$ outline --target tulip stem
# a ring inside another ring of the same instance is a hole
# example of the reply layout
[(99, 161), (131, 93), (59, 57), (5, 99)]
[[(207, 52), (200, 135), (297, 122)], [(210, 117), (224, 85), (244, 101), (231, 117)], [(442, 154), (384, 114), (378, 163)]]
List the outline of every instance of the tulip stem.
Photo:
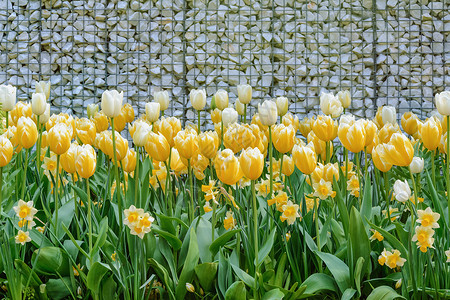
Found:
[(327, 141), (326, 143), (325, 141), (326, 147), (326, 159), (325, 163), (328, 164), (330, 161), (330, 145), (331, 141)]
[(272, 130), (270, 125), (268, 126), (269, 132), (269, 141), (268, 145), (269, 155), (269, 164), (270, 188), (270, 192), (269, 197), (271, 200), (273, 193), (273, 170), (272, 155), (273, 157), (272, 150)]
[(200, 129), (201, 125), (200, 120), (201, 116), (201, 112), (199, 109), (198, 114), (198, 134), (202, 133), (201, 132), (201, 127)]
[(362, 190), (361, 177), (360, 157), (360, 152), (356, 153), (355, 152), (357, 167), (358, 182), (359, 188), (358, 200), (360, 207), (361, 205), (361, 194)]
[(345, 147), (344, 149), (345, 165), (345, 181), (343, 185), (344, 185), (343, 190), (344, 190), (345, 200), (346, 206), (347, 204), (347, 186), (346, 186), (348, 179), (348, 151)]
[[(414, 193), (414, 205), (417, 205), (418, 204), (417, 197), (418, 197), (417, 194), (417, 189), (413, 173), (410, 166), (408, 166), (408, 168), (410, 175), (410, 179), (411, 177)], [(412, 211), (411, 213), (413, 213)]]
[[(169, 197), (170, 189), (170, 169), (166, 161), (165, 164), (167, 173), (166, 178), (165, 192), (166, 204), (166, 210), (168, 204), (168, 209), (167, 213), (170, 217), (172, 213), (172, 201), (170, 195)], [(170, 163), (169, 164), (170, 166)]]
[(118, 170), (117, 158), (116, 151), (115, 130), (114, 123), (114, 118), (111, 118), (112, 133), (113, 151), (114, 167), (115, 171), (116, 183), (116, 188), (117, 200), (119, 215), (119, 223), (120, 231), (121, 233), (123, 228), (122, 219), (123, 221), (122, 212), (122, 206), (121, 195), (120, 180)]
[[(280, 162), (280, 168), (279, 170), (280, 174), (280, 178), (282, 182), (282, 175), (284, 174), (282, 174), (283, 158), (284, 154), (283, 153), (279, 154), (281, 155)], [(286, 186), (285, 187), (286, 189)]]
[(223, 137), (224, 133), (223, 132), (224, 125), (223, 127), (223, 121), (221, 117), (221, 147), (219, 148), (223, 149), (224, 148)]
[(136, 166), (134, 174), (135, 186), (135, 192), (134, 190), (135, 196), (135, 206), (138, 206), (139, 197), (138, 195), (139, 177), (139, 172), (140, 154), (140, 147), (137, 146), (136, 149)]
[(0, 167), (0, 216), (2, 212), (3, 196), (2, 190), (3, 178), (3, 167)]
[(91, 205), (90, 189), (89, 182), (89, 178), (86, 178), (86, 188), (88, 200), (87, 206), (88, 204), (88, 219), (89, 233), (88, 237), (89, 241), (89, 251), (90, 261), (92, 258), (92, 254), (93, 256), (92, 249), (92, 224)]
[(21, 199), (25, 201), (24, 199), (26, 187), (27, 167), (28, 169), (28, 149), (25, 149), (25, 157), (24, 172), (22, 185), (21, 196), (20, 200)]
[(192, 176), (191, 159), (188, 159), (188, 175), (189, 179), (190, 197), (190, 207), (189, 212), (190, 222), (192, 223), (194, 219), (194, 207), (193, 196), (194, 190)]
[(436, 184), (435, 167), (435, 150), (431, 151), (431, 169), (433, 186), (436, 188)]
[(9, 125), (9, 111), (6, 111), (6, 129), (8, 129)]
[[(318, 204), (319, 201), (316, 196), (315, 198), (313, 195), (314, 207), (314, 212), (313, 216), (315, 224), (316, 236), (316, 240), (318, 251), (321, 251), (320, 237), (319, 224), (319, 210)], [(318, 262), (319, 272), (322, 273), (322, 263), (320, 259), (318, 259)], [(308, 174), (311, 184), (311, 186), (313, 181), (312, 179), (312, 175), (310, 174)]]
[(384, 179), (385, 193), (387, 208), (388, 222), (391, 223), (390, 208), (390, 202), (389, 185), (389, 181), (388, 174), (389, 173), (385, 172), (383, 174)]
[(244, 110), (243, 123), (245, 124), (246, 123), (247, 115), (247, 104), (244, 104)]
[[(449, 167), (450, 147), (450, 116), (446, 116), (447, 120), (447, 151), (446, 164), (446, 168), (447, 188), (447, 193), (448, 207), (448, 211), (449, 221), (450, 219), (450, 184), (449, 171)], [(449, 223), (447, 224), (450, 224), (450, 220)]]
[(55, 184), (53, 191), (55, 199), (55, 233), (58, 223), (58, 217), (59, 205), (59, 201), (58, 197), (59, 191), (58, 186), (59, 188), (59, 169), (60, 159), (60, 155), (57, 155), (56, 177)]
[(40, 121), (40, 117), (38, 114), (37, 119), (38, 139), (38, 142), (36, 151), (37, 155), (36, 158), (37, 164), (37, 168), (38, 178), (40, 178), (41, 161), (40, 160), (41, 142), (41, 138)]
[[(258, 223), (257, 206), (255, 188), (255, 180), (251, 181), (253, 212), (253, 223), (254, 237), (254, 241), (255, 271), (255, 275), (254, 280), (255, 278), (254, 289), (254, 299), (258, 299), (257, 281), (259, 280), (257, 279), (258, 273)], [(270, 131), (270, 126), (269, 129)]]

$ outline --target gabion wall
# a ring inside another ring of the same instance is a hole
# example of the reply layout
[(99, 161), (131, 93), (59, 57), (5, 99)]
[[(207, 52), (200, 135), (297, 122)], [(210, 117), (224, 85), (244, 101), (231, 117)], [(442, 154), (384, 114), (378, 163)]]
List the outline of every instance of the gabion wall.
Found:
[(388, 104), (396, 106), (400, 113), (410, 109), (424, 117), (433, 107), (433, 95), (449, 86), (450, 30), (449, 0), (430, 2), (426, 0), (331, 0), (327, 1), (265, 0), (184, 1), (180, 0), (122, 1), (0, 0), (0, 84), (9, 83), (17, 86), (19, 99), (29, 99), (36, 80), (52, 80), (52, 103), (57, 109), (83, 115), (87, 105), (99, 101), (103, 90), (116, 88), (125, 92), (125, 99), (142, 112), (145, 102), (151, 100), (153, 90), (168, 89), (173, 103), (170, 114), (190, 120), (194, 119), (194, 113), (189, 103), (189, 91), (193, 88), (205, 88), (209, 97), (220, 87), (230, 91), (230, 102), (234, 103), (237, 83), (250, 83), (254, 88), (253, 106), (263, 99), (284, 95), (291, 99), (291, 109), (300, 114), (317, 110), (321, 91), (337, 91), (350, 88), (353, 98), (352, 111), (360, 117), (372, 117), (377, 106)]

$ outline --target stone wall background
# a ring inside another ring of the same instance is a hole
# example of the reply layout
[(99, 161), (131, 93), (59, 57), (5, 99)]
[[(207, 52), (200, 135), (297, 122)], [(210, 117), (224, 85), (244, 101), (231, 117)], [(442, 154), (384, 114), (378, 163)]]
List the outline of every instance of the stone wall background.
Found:
[(450, 55), (450, 0), (435, 1), (421, 0), (332, 0), (320, 1), (284, 0), (196, 0), (192, 1), (174, 0), (129, 1), (83, 0), (70, 1), (52, 0), (31, 1), (25, 0), (0, 0), (0, 84), (7, 83), (17, 86), (19, 100), (30, 99), (36, 80), (52, 80), (51, 100), (55, 110), (84, 115), (87, 104), (99, 102), (103, 90), (116, 88), (124, 91), (126, 100), (142, 113), (145, 103), (151, 100), (153, 90), (168, 89), (173, 103), (168, 113), (189, 120), (194, 120), (194, 113), (187, 99), (191, 88), (206, 88), (208, 100), (219, 87), (230, 92), (230, 103), (234, 103), (237, 83), (250, 83), (254, 88), (253, 108), (262, 100), (283, 95), (291, 100), (291, 109), (300, 115), (317, 110), (321, 91), (337, 92), (342, 89), (350, 89), (353, 97), (352, 112), (361, 117), (372, 117), (378, 105), (388, 104), (398, 107), (399, 114), (411, 109), (424, 118), (433, 107), (433, 96), (450, 85), (449, 67)]

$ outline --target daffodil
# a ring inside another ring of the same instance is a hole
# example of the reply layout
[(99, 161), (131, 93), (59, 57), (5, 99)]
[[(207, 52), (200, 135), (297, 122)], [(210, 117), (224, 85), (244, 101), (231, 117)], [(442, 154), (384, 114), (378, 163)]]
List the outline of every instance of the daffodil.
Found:
[(34, 216), (37, 212), (37, 209), (33, 207), (33, 201), (30, 201), (26, 202), (22, 200), (19, 200), (17, 206), (14, 206), (13, 208), (17, 216), (21, 219), (23, 219), (29, 221), (33, 221)]
[(373, 235), (369, 238), (371, 242), (372, 241), (375, 240), (375, 239), (379, 241), (381, 241), (385, 238), (376, 230), (371, 229), (371, 230), (373, 233)]
[(236, 222), (233, 216), (233, 212), (227, 210), (226, 217), (224, 220), (224, 228), (227, 230), (233, 229), (236, 225)]
[(31, 241), (31, 239), (28, 231), (25, 232), (21, 230), (19, 230), (17, 235), (15, 237), (15, 241), (17, 244), (26, 245), (24, 244)]
[(420, 251), (425, 252), (423, 253), (427, 252), (427, 248), (434, 248), (432, 244), (434, 243), (434, 237), (433, 239), (434, 231), (431, 227), (417, 226), (415, 229), (415, 234), (412, 238), (412, 241), (417, 241), (416, 245), (420, 248)]
[(288, 198), (287, 193), (283, 191), (280, 191), (274, 198), (267, 200), (268, 205), (270, 206), (274, 204), (276, 204), (276, 207), (278, 211), (283, 212), (283, 206), (287, 204)]
[(356, 197), (358, 197), (360, 192), (360, 189), (358, 177), (355, 175), (353, 175), (347, 182), (347, 190), (350, 191), (350, 194)]
[(300, 217), (299, 212), (298, 214), (299, 206), (300, 205), (294, 204), (293, 203), (293, 202), (289, 200), (286, 204), (282, 206), (282, 210), (283, 212), (280, 218), (282, 222), (287, 221), (288, 225), (292, 225), (295, 222), (296, 218)]
[(322, 200), (324, 200), (330, 196), (331, 196), (332, 192), (332, 187), (331, 182), (327, 181), (323, 180), (325, 179), (320, 179), (320, 181), (316, 183), (313, 184), (314, 194), (313, 193), (314, 196), (319, 198)]
[(440, 219), (440, 215), (439, 213), (435, 213), (431, 210), (430, 206), (424, 210), (418, 210), (417, 212), (418, 216), (418, 220), (416, 222), (420, 223), (423, 227), (435, 228), (439, 228), (439, 224), (436, 222)]
[(450, 262), (450, 249), (446, 251), (445, 252), (447, 260), (446, 261), (447, 263)]

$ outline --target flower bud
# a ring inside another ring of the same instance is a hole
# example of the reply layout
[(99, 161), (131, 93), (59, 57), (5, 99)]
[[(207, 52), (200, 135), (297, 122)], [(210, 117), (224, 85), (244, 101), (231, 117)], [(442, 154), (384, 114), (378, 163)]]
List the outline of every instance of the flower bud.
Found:
[(49, 119), (50, 118), (50, 114), (51, 108), (49, 103), (46, 104), (46, 109), (44, 113), (44, 114), (41, 115), (39, 119), (39, 123), (41, 124), (45, 124)]
[(116, 117), (120, 114), (122, 109), (123, 95), (123, 90), (120, 94), (117, 90), (107, 90), (103, 92), (102, 96), (101, 107), (104, 114), (108, 117), (112, 118)]
[(338, 116), (342, 114), (343, 108), (341, 103), (337, 97), (336, 97), (331, 93), (321, 93), (320, 98), (320, 105), (322, 112), (326, 115), (330, 115), (334, 118), (340, 117)]
[(192, 107), (196, 110), (199, 111), (203, 110), (206, 104), (206, 93), (204, 89), (200, 89), (196, 90), (195, 89), (190, 91), (190, 99)]
[(410, 167), (411, 172), (415, 174), (420, 173), (423, 171), (424, 167), (424, 162), (423, 158), (418, 157), (414, 157), (409, 167)]
[(152, 123), (156, 122), (159, 118), (160, 114), (160, 104), (157, 102), (148, 102), (150, 103), (146, 103), (145, 107), (146, 117), (148, 121)]
[(46, 97), (44, 93), (33, 93), (32, 96), (31, 107), (32, 105), (32, 112), (36, 115), (38, 116), (43, 115), (46, 109)]
[(411, 190), (407, 181), (396, 180), (393, 187), (395, 200), (399, 200), (397, 201), (405, 203), (404, 202), (408, 201), (411, 196)]
[(238, 98), (241, 104), (249, 104), (252, 98), (252, 88), (250, 85), (246, 84), (242, 85), (238, 85), (237, 88)]
[(346, 90), (344, 91), (339, 91), (337, 94), (337, 96), (342, 105), (343, 108), (347, 108), (350, 106), (351, 102), (351, 96), (350, 91)]
[(233, 185), (237, 183), (241, 179), (243, 175), (238, 158), (235, 157), (233, 151), (229, 149), (224, 149), (218, 153), (214, 161), (214, 165), (216, 172), (217, 176), (221, 182), (229, 185)]
[(99, 112), (94, 114), (93, 121), (96, 127), (96, 132), (100, 133), (108, 129), (109, 125), (108, 117), (101, 111)]
[(259, 118), (263, 126), (270, 126), (275, 124), (277, 120), (278, 114), (277, 110), (277, 106), (275, 102), (270, 100), (265, 100), (262, 104), (258, 104), (258, 110)]
[(195, 291), (195, 290), (194, 286), (190, 283), (186, 283), (186, 290), (191, 293), (194, 293)]
[(146, 145), (145, 143), (145, 148), (147, 152), (151, 158), (156, 161), (160, 161), (164, 162), (165, 161), (169, 158), (170, 152), (170, 146), (166, 138), (160, 133), (157, 134), (153, 132), (149, 132), (148, 135), (148, 139)]
[(441, 139), (442, 131), (441, 123), (437, 118), (433, 117), (431, 117), (425, 122), (419, 126), (419, 130), (422, 142), (425, 148), (431, 151), (433, 151), (437, 148), (439, 144)]
[(277, 111), (279, 116), (284, 116), (288, 111), (289, 106), (289, 102), (288, 98), (284, 97), (277, 97), (276, 99)]
[(220, 123), (222, 119), (222, 111), (217, 108), (215, 108), (211, 113), (211, 119), (214, 124)]
[(96, 164), (96, 155), (95, 151), (92, 147), (91, 145), (82, 145), (84, 146), (79, 146), (78, 151), (75, 162), (76, 170), (78, 175), (83, 178), (88, 178), (92, 176), (95, 172)]
[(169, 104), (169, 95), (167, 91), (159, 91), (154, 93), (154, 102), (156, 102), (160, 104), (160, 109), (161, 111), (165, 111), (168, 108)]
[(258, 148), (247, 148), (241, 152), (239, 162), (243, 173), (248, 179), (253, 180), (257, 180), (261, 175), (263, 170), (264, 164), (264, 157)]
[(390, 164), (400, 166), (408, 166), (411, 164), (414, 154), (414, 150), (410, 140), (404, 135), (400, 133), (394, 133), (391, 137), (389, 143), (384, 145), (384, 154), (381, 158), (386, 161)]
[(274, 126), (273, 131), (273, 144), (274, 146), (279, 152), (284, 154), (291, 151), (294, 145), (294, 142), (295, 132), (292, 126), (286, 126), (283, 124), (279, 124)]
[(126, 123), (132, 123), (135, 117), (135, 113), (133, 108), (131, 104), (129, 103), (125, 103), (122, 108), (121, 113), (122, 114), (124, 115), (124, 119)]
[(157, 131), (161, 133), (167, 140), (167, 141), (172, 148), (174, 145), (174, 138), (181, 129), (181, 124), (180, 120), (174, 117), (168, 117), (166, 118), (162, 118), (157, 122), (156, 122), (154, 126), (156, 127)]
[(338, 135), (339, 139), (344, 147), (351, 152), (358, 153), (364, 149), (366, 140), (365, 131), (365, 127), (363, 121), (359, 120), (350, 125), (351, 124), (345, 123), (340, 123), (338, 130)]
[(27, 117), (20, 117), (17, 123), (17, 132), (19, 145), (26, 149), (28, 149), (34, 146), (36, 142), (38, 137), (38, 133), (36, 125), (32, 120), (31, 118)]
[(45, 95), (45, 99), (48, 100), (50, 96), (50, 94), (51, 82), (49, 81), (38, 81), (40, 82), (36, 82), (35, 87), (36, 93), (42, 93)]
[(244, 104), (242, 104), (239, 100), (238, 98), (235, 103), (235, 108), (239, 115), (243, 116), (245, 113), (245, 108)]
[(5, 166), (9, 163), (12, 158), (13, 152), (13, 146), (11, 142), (7, 137), (2, 135), (1, 137), (0, 135), (0, 167), (4, 167)]
[(397, 120), (396, 115), (396, 111), (395, 107), (391, 106), (383, 106), (381, 113), (382, 120), (383, 124), (389, 123), (393, 124), (393, 125), (397, 123), (396, 120)]
[[(148, 134), (151, 130), (151, 127), (147, 123), (143, 121), (138, 120), (134, 122), (133, 127), (133, 132), (132, 139), (133, 137), (133, 142), (137, 147), (141, 147), (145, 146), (148, 140)], [(157, 103), (156, 103), (156, 104), (160, 105)], [(130, 132), (131, 134), (131, 129)]]
[(79, 145), (75, 142), (70, 145), (69, 150), (62, 154), (60, 160), (62, 168), (68, 173), (73, 175), (76, 171), (75, 161), (78, 153), (79, 147)]
[(337, 122), (333, 120), (330, 116), (327, 116), (319, 115), (313, 124), (312, 129), (316, 136), (320, 139), (326, 142), (333, 140), (337, 135), (338, 125), (337, 127)]
[(69, 130), (66, 124), (62, 123), (58, 123), (49, 130), (47, 138), (49, 144), (50, 150), (54, 152), (55, 154), (60, 155), (64, 153), (70, 148), (71, 142), (71, 135)]
[(13, 110), (14, 107), (16, 102), (16, 87), (14, 87), (10, 85), (0, 85), (0, 99), (1, 109), (4, 111), (9, 111)]
[(439, 113), (444, 116), (449, 116), (450, 114), (450, 91), (444, 91), (435, 95), (435, 101), (436, 107)]
[(175, 147), (177, 148), (179, 155), (183, 158), (188, 160), (197, 155), (199, 150), (198, 147), (198, 141), (197, 132), (194, 130), (189, 128), (178, 132), (175, 138), (174, 139)]
[(372, 159), (375, 167), (379, 170), (384, 173), (388, 171), (392, 168), (392, 164), (387, 161), (386, 162), (384, 150), (384, 144), (378, 144), (372, 151)]
[(317, 163), (316, 153), (315, 153), (313, 144), (310, 143), (306, 146), (302, 146), (296, 145), (293, 147), (292, 154), (294, 162), (297, 167), (303, 174), (308, 175), (312, 173), (316, 167)]
[(75, 125), (76, 127), (76, 136), (80, 139), (83, 144), (88, 144), (92, 145), (95, 139), (96, 135), (96, 127), (94, 123), (90, 120), (86, 118), (82, 118), (80, 119), (76, 119)]
[(282, 168), (281, 172), (286, 176), (291, 176), (295, 169), (295, 166), (293, 158), (289, 156), (285, 155), (283, 155), (283, 161)]
[(90, 118), (94, 117), (96, 113), (97, 113), (99, 108), (98, 104), (89, 104), (87, 107), (87, 114), (88, 118)]
[(238, 118), (238, 114), (236, 110), (232, 108), (228, 108), (227, 106), (222, 112), (222, 116), (223, 126), (226, 127), (230, 125), (231, 124), (236, 123)]
[(218, 135), (216, 132), (210, 131), (206, 131), (201, 133), (198, 135), (198, 141), (200, 153), (207, 158), (210, 159), (214, 158), (216, 156), (219, 145), (219, 140)]
[(416, 114), (415, 114), (411, 112), (407, 112), (402, 115), (401, 121), (401, 125), (404, 131), (408, 134), (412, 136), (414, 136), (417, 134), (418, 128), (420, 122)]
[(136, 152), (132, 149), (128, 149), (128, 151), (125, 157), (122, 161), (122, 166), (124, 171), (128, 173), (130, 173), (134, 171), (136, 166)]
[(215, 102), (216, 107), (220, 110), (222, 111), (226, 108), (228, 107), (229, 103), (228, 92), (222, 89), (219, 89), (215, 94), (214, 96)]

